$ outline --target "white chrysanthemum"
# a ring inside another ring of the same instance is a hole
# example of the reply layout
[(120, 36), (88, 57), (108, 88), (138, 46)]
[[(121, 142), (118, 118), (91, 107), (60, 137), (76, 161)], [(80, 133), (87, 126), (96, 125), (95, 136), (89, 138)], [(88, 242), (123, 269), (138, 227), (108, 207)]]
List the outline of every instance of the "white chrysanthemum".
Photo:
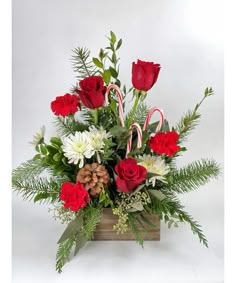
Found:
[(161, 157), (157, 156), (151, 156), (149, 153), (148, 155), (144, 154), (143, 156), (139, 156), (140, 161), (139, 164), (146, 168), (147, 172), (157, 174), (157, 176), (154, 176), (148, 179), (147, 181), (152, 183), (153, 186), (155, 186), (156, 179), (157, 180), (159, 180), (163, 182), (166, 182), (166, 180), (164, 176), (168, 173), (170, 169), (168, 165), (166, 165), (164, 160)]
[(91, 144), (90, 141), (91, 140), (88, 134), (88, 132), (84, 131), (86, 132), (76, 132), (74, 136), (73, 133), (64, 139), (62, 148), (64, 152), (64, 155), (69, 159), (69, 163), (79, 164), (79, 167), (82, 168), (84, 164), (84, 158), (91, 158), (94, 154), (95, 153)]
[(32, 144), (34, 146), (36, 146), (41, 143), (43, 142), (45, 133), (45, 126), (42, 126), (39, 131), (39, 132), (36, 133), (33, 137), (33, 141), (29, 143)]
[(93, 147), (93, 150), (99, 152), (97, 151), (103, 152), (104, 144), (105, 146), (104, 140), (112, 136), (111, 135), (111, 134), (106, 132), (101, 126), (98, 130), (95, 126), (91, 126), (90, 128), (89, 126), (89, 130), (88, 134), (90, 139), (91, 146)]

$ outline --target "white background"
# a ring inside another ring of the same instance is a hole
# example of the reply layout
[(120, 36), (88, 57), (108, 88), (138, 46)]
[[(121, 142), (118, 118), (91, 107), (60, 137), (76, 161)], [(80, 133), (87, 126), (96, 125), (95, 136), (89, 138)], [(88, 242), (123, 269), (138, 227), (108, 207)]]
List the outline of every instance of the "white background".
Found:
[[(123, 46), (120, 53), (121, 61), (121, 80), (130, 86), (131, 63), (138, 59), (160, 63), (162, 67), (157, 84), (149, 93), (147, 101), (150, 105), (156, 105), (164, 109), (166, 117), (173, 126), (185, 111), (192, 108), (201, 99), (205, 86), (212, 86), (216, 93), (201, 108), (202, 122), (186, 145), (189, 149), (179, 161), (180, 166), (200, 157), (213, 157), (223, 165), (223, 76), (222, 1), (133, 1), (62, 1), (22, 0), (13, 2), (13, 167), (30, 158), (35, 153), (28, 143), (36, 131), (44, 124), (47, 128), (47, 138), (54, 133), (52, 122), (53, 116), (50, 110), (50, 103), (56, 96), (65, 94), (76, 80), (70, 64), (71, 49), (80, 46), (86, 46), (90, 48), (93, 55), (97, 54), (100, 47), (105, 46), (107, 42), (105, 36), (112, 30), (123, 39)], [(65, 266), (64, 271), (60, 276), (54, 272), (54, 263), (57, 240), (64, 228), (60, 223), (54, 221), (47, 212), (47, 206), (30, 204), (21, 200), (20, 196), (13, 196), (13, 282), (66, 282), (71, 279), (102, 282), (158, 282), (193, 282), (212, 283), (223, 282), (223, 176), (218, 181), (214, 181), (198, 191), (181, 197), (187, 210), (201, 223), (210, 243), (209, 249), (202, 247), (186, 225), (170, 230), (162, 225), (161, 242), (146, 242), (144, 251), (133, 242), (92, 242), (75, 258)]]

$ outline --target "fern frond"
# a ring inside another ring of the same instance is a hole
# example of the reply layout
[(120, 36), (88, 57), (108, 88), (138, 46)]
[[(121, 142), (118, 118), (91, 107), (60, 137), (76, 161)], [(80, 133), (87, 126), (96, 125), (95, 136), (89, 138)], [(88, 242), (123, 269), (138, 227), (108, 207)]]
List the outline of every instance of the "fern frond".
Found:
[(57, 116), (54, 121), (55, 126), (59, 135), (63, 136), (67, 136), (71, 134), (75, 134), (76, 131), (83, 131), (87, 129), (88, 127), (87, 125), (79, 122), (74, 119), (74, 117), (66, 117), (64, 118), (60, 116)]
[(85, 78), (86, 77), (92, 76), (96, 74), (97, 73), (97, 69), (94, 65), (90, 58), (90, 51), (86, 48), (76, 48), (73, 50), (72, 61), (72, 65), (75, 72), (78, 73), (77, 78), (80, 80)]
[(77, 237), (73, 236), (72, 237), (63, 242), (59, 244), (56, 256), (56, 271), (59, 273), (63, 272), (62, 271), (63, 266), (69, 261), (69, 257), (72, 249), (75, 244), (76, 238)]
[(171, 176), (171, 183), (167, 185), (168, 189), (171, 190), (175, 191), (177, 193), (186, 193), (196, 189), (201, 186), (205, 185), (208, 182), (213, 178), (217, 178), (220, 173), (220, 168), (218, 164), (214, 160), (202, 159), (203, 160), (195, 161), (184, 167), (178, 170), (173, 172)]

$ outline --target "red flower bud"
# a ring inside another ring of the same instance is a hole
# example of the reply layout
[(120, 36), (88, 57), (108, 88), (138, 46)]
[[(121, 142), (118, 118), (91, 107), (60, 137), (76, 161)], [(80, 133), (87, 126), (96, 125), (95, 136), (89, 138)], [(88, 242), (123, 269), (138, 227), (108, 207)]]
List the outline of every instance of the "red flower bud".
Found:
[(101, 107), (103, 105), (105, 98), (105, 93), (107, 88), (104, 86), (104, 82), (101, 76), (90, 76), (80, 81), (79, 84), (81, 90), (77, 90), (76, 92), (78, 93), (81, 100), (84, 105), (88, 108), (93, 109)]
[(137, 64), (133, 62), (132, 69), (132, 83), (135, 89), (146, 91), (150, 90), (157, 80), (159, 74), (160, 68), (160, 64), (155, 64), (152, 62), (147, 62), (139, 60), (137, 60)]

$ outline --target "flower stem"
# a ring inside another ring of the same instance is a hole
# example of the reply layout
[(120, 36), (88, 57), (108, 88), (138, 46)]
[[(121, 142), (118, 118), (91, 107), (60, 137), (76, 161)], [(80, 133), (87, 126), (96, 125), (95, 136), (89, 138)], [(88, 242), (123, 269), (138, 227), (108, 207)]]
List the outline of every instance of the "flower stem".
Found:
[(134, 121), (133, 122), (135, 112), (136, 112), (138, 104), (140, 97), (137, 95), (136, 94), (134, 104), (132, 110), (131, 109), (131, 114), (129, 119), (128, 122), (128, 126), (130, 126)]
[(91, 110), (94, 120), (94, 124), (97, 125), (98, 125), (98, 109), (94, 109), (92, 110)]

